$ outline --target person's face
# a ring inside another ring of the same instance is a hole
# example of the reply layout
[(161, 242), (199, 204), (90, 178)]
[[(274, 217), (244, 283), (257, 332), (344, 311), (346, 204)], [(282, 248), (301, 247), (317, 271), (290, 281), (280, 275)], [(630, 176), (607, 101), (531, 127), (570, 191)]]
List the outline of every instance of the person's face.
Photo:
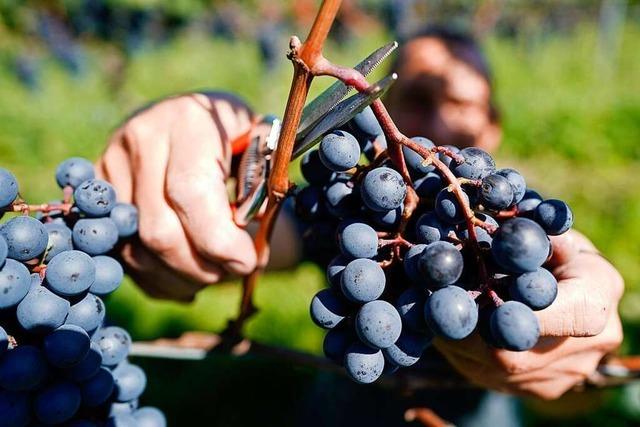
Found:
[(500, 141), (500, 128), (491, 118), (490, 95), (490, 86), (480, 73), (475, 70), (468, 64), (452, 55), (441, 41), (432, 37), (423, 37), (411, 41), (404, 46), (401, 60), (398, 66), (399, 79), (386, 98), (390, 113), (401, 131), (409, 136), (426, 136), (439, 145), (451, 144), (460, 147), (476, 146), (490, 151), (496, 148)]

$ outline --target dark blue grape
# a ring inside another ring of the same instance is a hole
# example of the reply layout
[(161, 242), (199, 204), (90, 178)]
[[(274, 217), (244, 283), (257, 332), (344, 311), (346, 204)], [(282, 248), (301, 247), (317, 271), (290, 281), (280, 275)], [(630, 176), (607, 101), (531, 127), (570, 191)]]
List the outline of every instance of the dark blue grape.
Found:
[(375, 224), (384, 229), (392, 229), (398, 225), (402, 217), (403, 209), (403, 205), (395, 209), (383, 212), (373, 211), (368, 211), (368, 216)]
[(0, 270), (0, 309), (7, 309), (15, 306), (23, 300), (29, 291), (31, 282), (29, 271), (24, 265), (11, 259), (7, 259), (4, 265)]
[(339, 236), (340, 249), (344, 255), (353, 258), (372, 258), (376, 256), (378, 251), (378, 239), (377, 232), (370, 226), (364, 223), (355, 222), (348, 225), (343, 229)]
[(77, 250), (72, 250), (63, 252), (55, 256), (47, 266), (45, 277), (46, 282), (51, 290), (60, 295), (65, 297), (79, 295), (88, 289), (94, 283), (96, 270), (93, 259), (85, 253)]
[(355, 319), (355, 324), (356, 332), (361, 341), (372, 347), (381, 349), (391, 346), (399, 338), (402, 328), (402, 321), (398, 312), (392, 304), (382, 300), (378, 300), (365, 303), (358, 312)]
[[(465, 221), (465, 214), (463, 208), (458, 201), (454, 193), (445, 188), (438, 193), (435, 202), (435, 212), (441, 220), (450, 224), (458, 224)], [(467, 203), (469, 203), (469, 199), (466, 193), (463, 192), (463, 197)]]
[[(439, 160), (443, 162), (447, 167), (451, 168), (451, 166), (453, 159), (447, 155), (443, 153), (439, 153), (438, 156), (439, 156)], [(460, 148), (450, 145), (444, 145), (443, 147), (449, 149), (452, 153), (457, 154), (460, 152)], [(456, 163), (454, 160), (453, 164), (455, 165)]]
[(561, 200), (553, 199), (548, 199), (537, 205), (534, 214), (534, 219), (544, 230), (549, 235), (559, 235), (564, 233), (570, 229), (573, 224), (573, 213), (567, 204)]
[(0, 168), (0, 209), (6, 208), (13, 203), (13, 201), (17, 198), (19, 190), (17, 181), (14, 175), (9, 171), (3, 168)]
[(43, 224), (35, 218), (23, 215), (11, 219), (4, 224), (0, 229), (0, 233), (4, 238), (8, 247), (8, 257), (20, 261), (25, 261), (30, 260), (39, 256), (46, 250), (48, 241), (48, 234)]
[[(425, 159), (421, 155), (407, 147), (403, 146), (402, 148), (406, 164), (412, 174), (416, 176), (422, 176), (435, 170), (434, 166), (430, 164), (426, 165), (422, 164)], [(413, 137), (411, 140), (428, 150), (434, 148), (435, 144), (429, 139), (422, 137)]]
[(81, 401), (79, 387), (70, 382), (58, 382), (47, 386), (36, 394), (34, 401), (34, 411), (36, 416), (39, 421), (47, 424), (59, 424), (68, 421), (76, 414), (80, 407)]
[(385, 365), (383, 353), (379, 350), (373, 349), (361, 343), (357, 342), (351, 345), (345, 353), (344, 364), (347, 374), (355, 381), (362, 384), (368, 384), (373, 382), (381, 376)]
[(135, 234), (138, 229), (138, 209), (134, 205), (126, 203), (116, 203), (109, 215), (111, 219), (116, 225), (119, 237), (129, 237)]
[(112, 371), (115, 385), (115, 397), (117, 401), (124, 402), (136, 399), (140, 396), (146, 387), (147, 379), (143, 370), (136, 365), (127, 363), (120, 365)]
[(124, 272), (120, 263), (116, 260), (107, 256), (101, 255), (93, 257), (96, 271), (95, 275), (95, 279), (89, 290), (92, 293), (99, 296), (105, 296), (116, 290), (120, 285), (124, 277)]
[(462, 274), (464, 263), (462, 255), (458, 249), (450, 243), (441, 241), (429, 244), (418, 259), (418, 268), (425, 282), (431, 287), (441, 287), (456, 283)]
[(94, 376), (98, 371), (102, 362), (102, 354), (99, 346), (95, 342), (91, 342), (88, 352), (82, 360), (75, 365), (62, 371), (65, 377), (75, 382), (82, 382), (87, 380)]
[(411, 247), (406, 253), (404, 257), (403, 263), (403, 267), (406, 274), (414, 283), (420, 283), (422, 279), (420, 272), (418, 268), (418, 261), (420, 256), (426, 248), (427, 244), (416, 244)]
[(482, 183), (479, 192), (479, 197), (480, 201), (485, 208), (498, 211), (507, 209), (512, 203), (514, 199), (514, 193), (511, 185), (507, 178), (498, 174), (491, 174), (482, 179)]
[(106, 427), (138, 427), (138, 424), (135, 418), (131, 415), (122, 414), (114, 417), (111, 417), (107, 420)]
[(356, 138), (366, 140), (371, 140), (384, 133), (375, 115), (370, 107), (366, 107), (363, 111), (355, 115), (348, 124), (349, 129), (351, 130)]
[(311, 222), (320, 218), (325, 215), (323, 196), (323, 190), (316, 186), (309, 186), (300, 190), (295, 197), (295, 209), (296, 215), (304, 221)]
[(453, 340), (460, 340), (465, 338), (471, 334), (475, 328), (478, 320), (478, 309), (475, 302), (464, 289), (456, 286), (448, 286), (437, 290), (426, 300), (424, 314), (428, 325), (434, 334)]
[(441, 176), (435, 172), (428, 172), (427, 174), (413, 181), (414, 188), (418, 196), (422, 198), (434, 198), (441, 189), (445, 186)]
[(349, 216), (355, 212), (358, 208), (357, 192), (354, 191), (354, 185), (350, 180), (350, 176), (346, 174), (338, 174), (329, 182), (324, 191), (327, 211), (336, 218), (344, 218)]
[(363, 303), (375, 300), (383, 293), (386, 282), (386, 278), (384, 272), (377, 262), (369, 259), (357, 259), (350, 262), (345, 268), (342, 273), (341, 282), (341, 289), (346, 298), (354, 302)]
[(166, 419), (163, 413), (158, 409), (154, 407), (150, 407), (146, 406), (139, 409), (133, 413), (133, 417), (136, 419), (138, 427), (166, 427)]
[(39, 286), (29, 291), (27, 295), (18, 305), (16, 313), (19, 324), (28, 331), (33, 332), (47, 332), (56, 328), (62, 325), (68, 313), (70, 306), (70, 302), (58, 296), (43, 286)]
[(496, 171), (494, 159), (489, 154), (482, 150), (474, 147), (469, 147), (460, 150), (459, 154), (466, 160), (462, 163), (458, 165), (455, 161), (451, 163), (451, 171), (458, 177), (477, 180), (478, 179), (482, 179)]
[(43, 345), (43, 349), (45, 356), (51, 365), (60, 368), (68, 368), (81, 362), (88, 353), (91, 342), (89, 336), (85, 330), (75, 325), (62, 325), (44, 338)]
[(22, 392), (13, 392), (6, 390), (0, 390), (0, 411), (1, 417), (0, 424), (4, 427), (23, 427), (30, 425), (31, 417), (31, 407), (28, 393)]
[(361, 192), (362, 200), (368, 208), (377, 211), (384, 212), (397, 208), (402, 205), (406, 194), (406, 186), (400, 174), (391, 168), (385, 167), (380, 167), (370, 171), (366, 174), (361, 187)]
[(428, 336), (407, 331), (403, 331), (397, 341), (392, 345), (382, 350), (386, 360), (391, 362), (395, 365), (402, 367), (408, 367), (413, 365), (418, 362), (425, 348), (430, 344), (431, 338)]
[(41, 350), (36, 347), (29, 345), (21, 345), (8, 351), (0, 361), (0, 387), (7, 390), (14, 391), (25, 391), (32, 390), (41, 385), (47, 374), (47, 363)]
[(334, 289), (340, 289), (341, 283), (341, 278), (343, 270), (350, 261), (350, 259), (342, 255), (339, 255), (332, 260), (329, 264), (327, 268), (326, 273), (327, 280), (330, 286)]
[(100, 217), (108, 215), (116, 204), (116, 194), (111, 184), (105, 181), (97, 179), (89, 179), (77, 186), (74, 192), (74, 200), (77, 207), (88, 216), (93, 217)]
[(439, 219), (435, 212), (431, 211), (419, 217), (416, 223), (416, 240), (421, 243), (428, 244), (442, 240), (446, 240), (447, 236), (455, 229), (449, 224), (445, 223)]
[(105, 307), (103, 302), (98, 296), (88, 293), (83, 299), (71, 305), (65, 324), (70, 325), (75, 325), (81, 328), (88, 333), (91, 333), (101, 326), (105, 316)]
[(311, 319), (321, 328), (330, 329), (334, 328), (342, 322), (347, 314), (348, 308), (344, 300), (331, 289), (323, 289), (316, 294), (311, 301), (310, 310)]
[(336, 130), (324, 136), (319, 147), (319, 152), (320, 158), (325, 167), (336, 172), (344, 172), (356, 166), (360, 158), (360, 147), (355, 137), (349, 133), (341, 130)]
[(80, 384), (81, 397), (83, 405), (89, 407), (96, 407), (106, 402), (114, 390), (114, 377), (111, 371), (104, 367), (100, 367), (97, 373), (89, 379)]
[(555, 277), (547, 270), (539, 267), (536, 271), (524, 273), (515, 278), (509, 289), (512, 299), (521, 302), (525, 304), (534, 310), (541, 310), (552, 304), (556, 297), (558, 289)]
[(491, 331), (494, 336), (503, 347), (512, 351), (525, 351), (530, 349), (536, 345), (539, 337), (539, 324), (537, 318), (531, 309), (522, 303), (515, 301), (508, 301), (497, 308), (492, 315), (490, 322)]
[(115, 326), (111, 326), (98, 330), (93, 339), (100, 347), (103, 357), (103, 364), (107, 366), (115, 366), (125, 359), (129, 351), (131, 344), (131, 336), (123, 329)]
[(0, 357), (7, 351), (9, 344), (7, 331), (2, 327), (0, 327)]
[(340, 365), (343, 364), (346, 350), (358, 339), (350, 328), (335, 328), (328, 331), (323, 340), (323, 351), (326, 357), (331, 360)]
[(108, 252), (113, 249), (118, 240), (118, 231), (114, 222), (109, 218), (93, 218), (89, 219), (82, 219), (77, 222), (73, 228), (73, 243), (76, 248), (90, 255), (100, 255)]
[(328, 182), (332, 175), (332, 171), (325, 167), (320, 159), (320, 156), (318, 150), (313, 150), (306, 153), (303, 157), (300, 166), (302, 174), (305, 179), (309, 184), (316, 185), (323, 185)]
[(542, 196), (533, 190), (527, 189), (521, 201), (517, 205), (518, 216), (532, 217), (534, 212), (537, 207), (542, 201)]
[(81, 183), (94, 178), (95, 175), (92, 163), (84, 158), (74, 157), (66, 160), (59, 164), (56, 171), (56, 181), (61, 188), (68, 186), (75, 188), (81, 184)]
[(508, 168), (496, 170), (496, 174), (505, 177), (509, 182), (512, 188), (514, 196), (511, 204), (517, 204), (524, 198), (526, 190), (526, 183), (524, 177), (520, 173), (513, 169)]
[(411, 287), (404, 291), (398, 298), (396, 303), (396, 307), (401, 317), (404, 326), (415, 332), (425, 333), (429, 331), (424, 318), (424, 307), (427, 297), (427, 291), (417, 287)]
[(45, 258), (44, 259), (46, 263), (50, 262), (53, 257), (64, 251), (69, 251), (73, 249), (72, 238), (72, 232), (65, 224), (57, 222), (51, 222), (43, 224), (48, 234), (48, 246)]
[(538, 224), (531, 220), (524, 218), (513, 218), (503, 223), (494, 236), (492, 246), (492, 253), (495, 260), (501, 267), (514, 273), (521, 273), (534, 271), (544, 263), (548, 257), (550, 249), (550, 242), (545, 232)]

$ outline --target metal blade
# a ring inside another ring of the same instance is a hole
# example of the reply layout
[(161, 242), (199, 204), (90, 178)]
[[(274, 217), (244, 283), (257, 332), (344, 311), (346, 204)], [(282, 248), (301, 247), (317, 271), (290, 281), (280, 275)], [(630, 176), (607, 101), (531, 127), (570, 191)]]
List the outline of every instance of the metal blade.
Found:
[(305, 137), (300, 140), (296, 141), (292, 156), (296, 158), (315, 145), (325, 133), (333, 129), (341, 126), (353, 118), (355, 115), (363, 110), (375, 100), (382, 96), (386, 91), (397, 79), (397, 75), (394, 72), (376, 83), (368, 93), (358, 93), (348, 98), (337, 105), (320, 120), (315, 127), (312, 128)]
[[(345, 85), (342, 81), (337, 81), (315, 98), (304, 108), (298, 130), (297, 139), (302, 138), (333, 108), (344, 98), (353, 87)], [(354, 68), (361, 73), (366, 76), (389, 56), (397, 47), (398, 44), (395, 40), (379, 48), (358, 64)]]

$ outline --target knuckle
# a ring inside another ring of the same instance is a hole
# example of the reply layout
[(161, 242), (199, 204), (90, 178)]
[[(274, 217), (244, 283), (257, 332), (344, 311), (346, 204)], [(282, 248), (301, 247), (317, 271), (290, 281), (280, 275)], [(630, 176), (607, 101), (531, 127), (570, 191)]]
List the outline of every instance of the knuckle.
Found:
[(212, 190), (209, 184), (211, 181), (205, 172), (191, 171), (176, 171), (174, 172), (169, 172), (166, 186), (167, 196), (172, 202), (180, 206), (186, 205), (195, 200), (202, 199)]
[(176, 239), (175, 233), (172, 228), (154, 221), (150, 222), (145, 221), (140, 223), (139, 236), (143, 245), (161, 254), (169, 252), (174, 247)]
[(495, 351), (495, 358), (499, 368), (508, 375), (518, 375), (529, 371), (530, 367), (526, 357), (526, 353), (519, 353), (502, 350)]

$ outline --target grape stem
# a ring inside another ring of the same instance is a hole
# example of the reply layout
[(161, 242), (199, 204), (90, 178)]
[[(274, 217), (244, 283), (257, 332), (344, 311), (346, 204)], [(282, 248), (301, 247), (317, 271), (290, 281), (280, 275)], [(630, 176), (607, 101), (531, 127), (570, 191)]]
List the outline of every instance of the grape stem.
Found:
[(63, 213), (63, 215), (68, 215), (70, 212), (73, 205), (72, 203), (56, 203), (32, 204), (28, 204), (23, 201), (18, 201), (13, 203), (10, 207), (6, 209), (7, 211), (18, 212), (22, 213), (27, 214), (34, 212), (50, 213), (51, 212), (59, 211)]

